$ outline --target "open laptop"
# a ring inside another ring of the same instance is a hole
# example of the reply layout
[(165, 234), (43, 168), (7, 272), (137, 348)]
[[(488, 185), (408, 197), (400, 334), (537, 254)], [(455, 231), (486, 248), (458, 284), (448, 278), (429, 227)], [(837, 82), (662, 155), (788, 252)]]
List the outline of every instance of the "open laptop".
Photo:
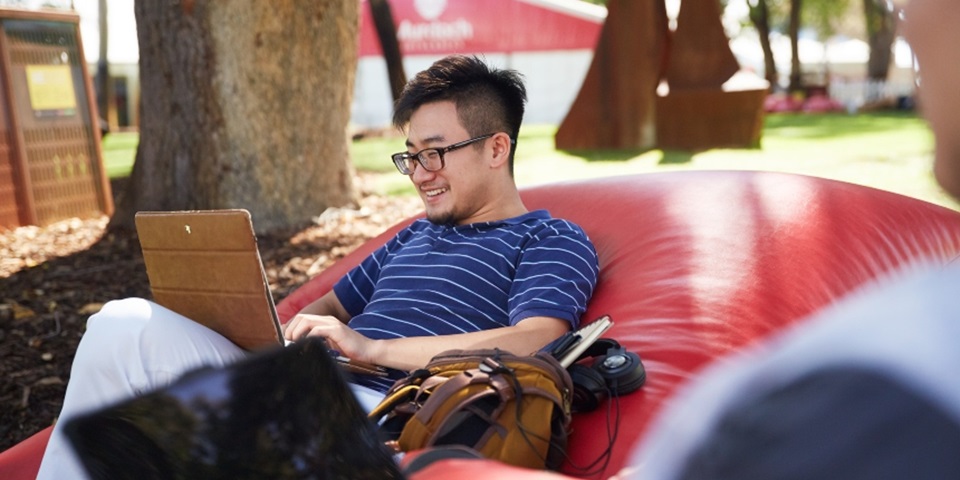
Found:
[(92, 479), (228, 479), (251, 478), (290, 479), (382, 479), (403, 478), (393, 456), (353, 395), (342, 372), (328, 352), (324, 339), (308, 338), (284, 348), (264, 349), (228, 367), (200, 369), (189, 373), (169, 386), (66, 421), (64, 431)]
[[(278, 316), (262, 262), (250, 213), (243, 209), (190, 211), (145, 211), (137, 213), (135, 219), (145, 265), (154, 301), (221, 334), (242, 348), (251, 351), (285, 344)], [(342, 367), (354, 374), (388, 376), (387, 369), (336, 355)]]
[(242, 209), (156, 212), (138, 212), (134, 218), (154, 301), (216, 331), (247, 351), (284, 344), (280, 325), (259, 252), (250, 213)]

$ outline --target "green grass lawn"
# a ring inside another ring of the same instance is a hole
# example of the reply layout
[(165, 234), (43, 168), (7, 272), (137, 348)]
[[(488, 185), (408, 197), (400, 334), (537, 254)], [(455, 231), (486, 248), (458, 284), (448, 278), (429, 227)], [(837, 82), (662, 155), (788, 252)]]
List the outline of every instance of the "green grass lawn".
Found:
[[(799, 114), (768, 115), (760, 149), (717, 149), (696, 153), (654, 150), (642, 152), (596, 151), (571, 153), (555, 150), (553, 138), (557, 126), (533, 125), (523, 127), (519, 139), (515, 172), (518, 183), (523, 186), (573, 179), (675, 170), (729, 169), (792, 172), (862, 184), (919, 198), (960, 210), (960, 205), (941, 191), (933, 179), (931, 171), (933, 139), (924, 122), (913, 113), (891, 113), (803, 115)], [(407, 178), (397, 173), (389, 159), (389, 154), (404, 150), (404, 138), (398, 135), (364, 139), (351, 144), (351, 155), (357, 169), (377, 174), (376, 189), (385, 194), (414, 194)], [(103, 143), (108, 172), (113, 176), (128, 174), (136, 144), (136, 134), (108, 134)]]
[(119, 132), (107, 134), (102, 141), (102, 146), (104, 161), (104, 167), (107, 173), (110, 178), (117, 178), (127, 176), (131, 173), (139, 138), (139, 134), (135, 132)]

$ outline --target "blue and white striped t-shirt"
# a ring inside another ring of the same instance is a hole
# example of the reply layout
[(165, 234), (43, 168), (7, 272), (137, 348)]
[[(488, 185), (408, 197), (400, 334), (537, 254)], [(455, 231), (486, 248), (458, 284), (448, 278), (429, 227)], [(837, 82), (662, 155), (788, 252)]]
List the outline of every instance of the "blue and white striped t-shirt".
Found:
[[(433, 224), (426, 220), (417, 220), (372, 254), (334, 286), (335, 294), (352, 318), (348, 326), (369, 338), (384, 339), (464, 333), (513, 325), (529, 316), (548, 316), (564, 319), (575, 329), (597, 282), (598, 260), (594, 247), (580, 227), (568, 221), (552, 218), (546, 210), (539, 210), (510, 219), (456, 226)], [(393, 381), (358, 377), (357, 382), (385, 392)]]

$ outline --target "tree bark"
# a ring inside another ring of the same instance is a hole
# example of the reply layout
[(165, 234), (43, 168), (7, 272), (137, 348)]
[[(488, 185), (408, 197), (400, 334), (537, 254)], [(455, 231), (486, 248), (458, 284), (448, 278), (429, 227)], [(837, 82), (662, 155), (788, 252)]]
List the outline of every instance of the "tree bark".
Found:
[(407, 81), (407, 77), (404, 70), (402, 53), (400, 49), (396, 31), (396, 24), (389, 3), (385, 0), (369, 0), (369, 8), (375, 24), (376, 30), (386, 64), (393, 101), (398, 99)]
[(555, 139), (557, 148), (571, 150), (604, 148), (617, 149), (649, 149), (655, 146), (656, 138), (655, 115), (655, 92), (663, 72), (668, 32), (666, 10), (663, 0), (609, 0), (608, 15), (601, 32), (591, 65), (578, 95), (558, 130)]
[(869, 79), (883, 81), (887, 79), (892, 58), (892, 48), (896, 31), (896, 19), (892, 12), (886, 6), (885, 2), (874, 0), (864, 0), (863, 3), (868, 43), (870, 50), (867, 65), (867, 75)]
[(346, 129), (349, 119), (357, 57), (358, 2), (334, 0), (186, 0), (172, 1), (136, 0), (135, 8), (138, 30), (142, 91), (140, 141), (133, 171), (110, 226), (130, 228), (136, 210), (157, 210), (240, 208), (249, 209), (260, 232), (302, 225), (331, 206), (342, 206), (356, 202)]
[(751, 21), (757, 30), (760, 43), (764, 58), (764, 77), (770, 83), (771, 90), (775, 90), (779, 82), (776, 64), (770, 41), (770, 32), (769, 9), (766, 0), (756, 0), (756, 5), (749, 5), (749, 14)]

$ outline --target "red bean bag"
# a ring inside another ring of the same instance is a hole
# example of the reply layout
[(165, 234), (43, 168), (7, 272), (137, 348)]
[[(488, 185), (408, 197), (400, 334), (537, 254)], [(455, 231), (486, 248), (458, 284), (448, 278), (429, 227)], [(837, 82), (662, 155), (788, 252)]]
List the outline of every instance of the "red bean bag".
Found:
[[(621, 471), (650, 421), (680, 386), (716, 358), (767, 337), (872, 280), (903, 265), (919, 260), (945, 262), (960, 256), (960, 213), (915, 199), (867, 187), (800, 175), (741, 171), (700, 171), (633, 175), (552, 184), (524, 189), (522, 195), (529, 209), (549, 209), (553, 215), (573, 220), (584, 228), (596, 246), (600, 260), (600, 281), (584, 318), (585, 322), (609, 313), (616, 325), (606, 334), (641, 356), (647, 372), (646, 384), (640, 391), (620, 397), (611, 417), (605, 404), (593, 412), (575, 415), (565, 475), (607, 478)], [(510, 467), (487, 460), (445, 460), (419, 471), (413, 478), (561, 478), (557, 475)], [(399, 225), (360, 248), (291, 294), (277, 307), (284, 320), (329, 289), (334, 281), (399, 229)], [(0, 455), (0, 479), (34, 478), (49, 428)], [(609, 447), (606, 468), (591, 475), (578, 468), (600, 459)], [(616, 439), (610, 447), (608, 428), (616, 429)]]

